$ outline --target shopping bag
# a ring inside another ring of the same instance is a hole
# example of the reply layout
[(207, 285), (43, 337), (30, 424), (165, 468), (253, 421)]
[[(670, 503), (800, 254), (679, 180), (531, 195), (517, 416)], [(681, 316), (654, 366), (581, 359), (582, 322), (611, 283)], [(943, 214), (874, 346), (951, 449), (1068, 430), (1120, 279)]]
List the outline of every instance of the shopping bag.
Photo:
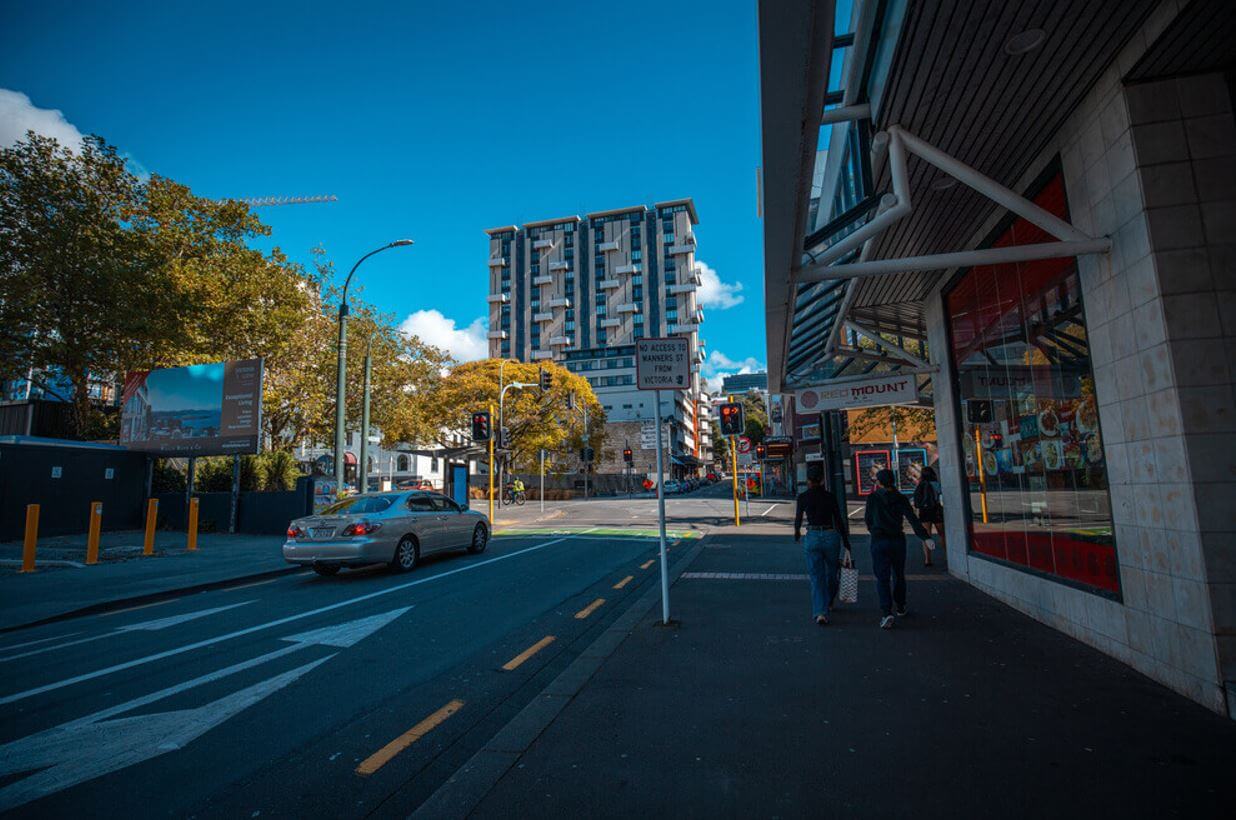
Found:
[(858, 572), (847, 552), (847, 556), (843, 561), (840, 571), (838, 599), (841, 603), (854, 604), (858, 602)]

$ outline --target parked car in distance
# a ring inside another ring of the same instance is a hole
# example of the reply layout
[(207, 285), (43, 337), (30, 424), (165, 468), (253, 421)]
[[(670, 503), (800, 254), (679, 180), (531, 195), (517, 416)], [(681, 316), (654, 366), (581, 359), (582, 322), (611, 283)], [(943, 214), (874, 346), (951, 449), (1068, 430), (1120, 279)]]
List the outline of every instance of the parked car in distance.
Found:
[(341, 568), (386, 563), (396, 571), (405, 572), (414, 568), (425, 555), (443, 550), (464, 549), (475, 554), (485, 551), (490, 535), (490, 524), (485, 515), (437, 493), (414, 490), (356, 495), (342, 499), (316, 515), (295, 519), (288, 528), (282, 555), (288, 563), (310, 566), (321, 575), (335, 575)]
[(400, 490), (416, 490), (433, 491), (434, 487), (430, 481), (425, 479), (401, 479), (395, 483), (396, 488)]
[(680, 481), (673, 479), (669, 479), (664, 482), (664, 493), (668, 495), (680, 492)]

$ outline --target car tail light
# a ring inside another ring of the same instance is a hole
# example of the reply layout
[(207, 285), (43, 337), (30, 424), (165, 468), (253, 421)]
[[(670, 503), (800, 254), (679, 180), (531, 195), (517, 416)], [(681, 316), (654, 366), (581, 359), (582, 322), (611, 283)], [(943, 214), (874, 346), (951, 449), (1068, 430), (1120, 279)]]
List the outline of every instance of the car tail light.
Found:
[(299, 538), (305, 536), (305, 531), (297, 526), (290, 526), (287, 530), (287, 538)]
[(370, 534), (380, 529), (381, 525), (377, 523), (363, 521), (350, 524), (342, 530), (341, 535), (346, 536), (358, 536)]

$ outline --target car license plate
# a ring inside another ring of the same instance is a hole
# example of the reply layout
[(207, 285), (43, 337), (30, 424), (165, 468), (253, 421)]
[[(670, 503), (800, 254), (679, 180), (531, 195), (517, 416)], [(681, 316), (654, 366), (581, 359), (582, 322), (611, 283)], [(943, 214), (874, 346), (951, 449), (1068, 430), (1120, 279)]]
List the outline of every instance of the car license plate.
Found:
[(318, 527), (311, 529), (311, 535), (315, 538), (328, 538), (334, 534), (334, 527)]

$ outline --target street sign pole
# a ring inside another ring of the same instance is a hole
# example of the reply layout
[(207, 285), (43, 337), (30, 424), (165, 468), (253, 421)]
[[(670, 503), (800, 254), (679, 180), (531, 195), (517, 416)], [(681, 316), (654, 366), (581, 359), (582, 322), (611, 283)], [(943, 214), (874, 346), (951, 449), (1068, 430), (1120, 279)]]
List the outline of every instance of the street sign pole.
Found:
[(659, 540), (663, 620), (663, 624), (669, 624), (669, 596), (666, 533), (666, 522), (663, 471), (663, 439), (661, 425), (660, 396), (661, 391), (657, 390), (654, 394), (654, 415), (656, 427), (656, 459), (658, 476), (657, 485), (659, 528)]
[(662, 390), (687, 390), (691, 385), (689, 340), (682, 337), (656, 338), (645, 337), (636, 340), (636, 377), (637, 389), (654, 391), (654, 422), (656, 429), (656, 450), (657, 488), (663, 624), (668, 625), (670, 618), (664, 482), (664, 443), (660, 399)]
[(540, 489), (539, 493), (540, 501), (540, 512), (544, 514), (544, 509), (545, 491), (544, 487), (545, 469), (545, 448), (540, 448)]

